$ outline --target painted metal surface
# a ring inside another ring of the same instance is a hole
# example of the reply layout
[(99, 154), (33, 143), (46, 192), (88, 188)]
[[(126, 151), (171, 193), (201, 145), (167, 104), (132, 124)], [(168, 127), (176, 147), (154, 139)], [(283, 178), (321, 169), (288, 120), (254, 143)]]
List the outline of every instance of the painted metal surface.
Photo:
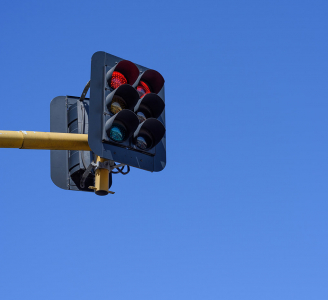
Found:
[[(95, 154), (101, 157), (118, 162), (149, 171), (159, 171), (163, 170), (166, 164), (166, 137), (165, 135), (157, 145), (150, 151), (139, 151), (131, 142), (131, 138), (128, 146), (125, 142), (121, 146), (104, 140), (104, 133), (106, 121), (111, 117), (103, 113), (106, 109), (106, 98), (111, 92), (111, 90), (105, 90), (106, 73), (121, 62), (123, 59), (113, 55), (103, 52), (97, 52), (92, 56), (91, 67), (90, 104), (89, 125), (89, 133), (88, 138), (90, 147)], [(157, 119), (165, 125), (165, 113), (164, 110)], [(136, 65), (141, 73), (150, 69), (137, 64)], [(164, 86), (158, 94), (164, 102)]]
[(24, 131), (0, 131), (0, 148), (8, 148), (31, 149), (54, 150), (79, 150), (90, 151), (90, 148), (88, 144), (88, 134), (78, 134), (60, 133), (46, 132)]
[[(93, 159), (92, 153), (90, 152), (90, 148), (76, 149), (71, 148), (66, 150), (54, 150), (50, 151), (51, 171), (51, 178), (55, 185), (63, 189), (70, 190), (94, 192), (87, 187), (90, 185), (94, 185), (94, 175), (90, 173), (85, 183), (85, 188), (80, 188), (80, 179), (84, 171)], [(53, 99), (50, 104), (50, 128), (51, 132), (59, 132), (63, 134), (87, 137), (88, 129), (88, 100), (86, 99), (82, 102), (79, 101), (79, 97), (65, 96), (60, 96)], [(82, 120), (82, 108), (86, 108), (85, 120)], [(82, 121), (84, 121), (84, 129), (82, 130)]]

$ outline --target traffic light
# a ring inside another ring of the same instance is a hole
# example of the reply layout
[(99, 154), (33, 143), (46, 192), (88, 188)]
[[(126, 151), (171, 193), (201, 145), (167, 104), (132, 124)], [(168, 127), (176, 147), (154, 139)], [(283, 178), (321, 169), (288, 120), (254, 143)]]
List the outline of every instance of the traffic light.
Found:
[(88, 142), (91, 149), (96, 155), (123, 164), (150, 171), (161, 171), (166, 166), (165, 112), (164, 79), (159, 72), (133, 63), (129, 61), (104, 52), (97, 52), (92, 56), (91, 67), (90, 92), (89, 125)]
[[(64, 150), (51, 150), (51, 177), (53, 182), (59, 187), (63, 189), (81, 191), (93, 192), (93, 190), (88, 187), (94, 186), (95, 178), (95, 174), (94, 170), (86, 171), (91, 164), (96, 160), (95, 155), (90, 151)], [(52, 99), (50, 106), (50, 131), (53, 132), (69, 133), (88, 134), (89, 120), (89, 99), (84, 99), (81, 102), (79, 97), (65, 96), (60, 96)], [(112, 183), (112, 172), (109, 175), (109, 188)]]
[[(54, 98), (51, 103), (51, 132), (71, 133), (84, 134), (88, 136), (89, 151), (71, 150), (51, 150), (51, 178), (56, 185), (64, 189), (87, 191), (94, 191), (99, 195), (104, 195), (109, 192), (107, 187), (103, 188), (96, 186), (96, 179), (101, 169), (108, 169), (104, 174), (109, 172), (109, 177), (104, 177), (106, 185), (111, 186), (113, 173), (128, 174), (131, 166), (150, 171), (161, 171), (166, 166), (165, 114), (164, 79), (160, 73), (104, 52), (97, 52), (92, 56), (91, 71), (91, 78), (80, 97), (67, 96)], [(90, 99), (85, 98), (90, 86)], [(128, 171), (123, 171), (125, 164)]]

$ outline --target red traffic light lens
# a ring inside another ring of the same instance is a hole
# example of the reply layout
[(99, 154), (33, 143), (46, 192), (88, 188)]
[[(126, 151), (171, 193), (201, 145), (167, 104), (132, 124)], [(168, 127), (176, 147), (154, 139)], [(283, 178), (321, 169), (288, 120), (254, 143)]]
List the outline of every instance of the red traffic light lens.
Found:
[(141, 98), (145, 95), (149, 93), (151, 93), (150, 89), (146, 83), (142, 81), (140, 81), (137, 87), (137, 90), (139, 94), (140, 98)]
[(115, 89), (124, 84), (127, 84), (127, 80), (124, 75), (116, 71), (114, 71), (111, 78), (110, 87), (114, 89)]

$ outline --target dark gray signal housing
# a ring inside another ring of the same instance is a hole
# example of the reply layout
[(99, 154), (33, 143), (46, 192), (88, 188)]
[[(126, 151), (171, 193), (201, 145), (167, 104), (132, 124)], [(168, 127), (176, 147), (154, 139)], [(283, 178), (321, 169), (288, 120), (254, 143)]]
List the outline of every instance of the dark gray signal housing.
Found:
[[(80, 191), (95, 192), (87, 187), (94, 186), (94, 182), (95, 176), (93, 172), (88, 175), (85, 181), (83, 189), (80, 185), (80, 181), (83, 174), (86, 169), (94, 159), (94, 155), (91, 151), (61, 150), (50, 150), (51, 160), (51, 177), (53, 182), (62, 189)], [(53, 132), (67, 133), (88, 134), (89, 120), (88, 121), (89, 111), (89, 99), (84, 99), (84, 102), (79, 101), (79, 97), (65, 96), (60, 96), (53, 99), (50, 104), (50, 131)], [(110, 172), (109, 179), (109, 188), (112, 183), (112, 175)]]
[[(105, 52), (97, 52), (92, 55), (91, 66), (90, 101), (89, 106), (89, 123), (88, 142), (91, 149), (98, 156), (117, 162), (138, 168), (153, 172), (164, 170), (166, 163), (165, 106), (164, 83), (163, 76), (156, 71), (131, 62)], [(126, 82), (115, 88), (110, 86), (110, 82), (114, 72), (119, 72), (125, 76)], [(140, 81), (145, 82), (150, 88), (150, 93), (141, 97), (137, 90)], [(124, 134), (121, 140), (114, 140), (112, 134), (114, 126), (119, 128)], [(119, 103), (124, 103), (124, 109), (113, 112), (111, 105), (115, 99), (119, 99)], [(148, 146), (143, 148), (137, 146), (137, 141), (145, 141)], [(137, 114), (140, 116), (140, 111), (146, 119), (140, 124)]]

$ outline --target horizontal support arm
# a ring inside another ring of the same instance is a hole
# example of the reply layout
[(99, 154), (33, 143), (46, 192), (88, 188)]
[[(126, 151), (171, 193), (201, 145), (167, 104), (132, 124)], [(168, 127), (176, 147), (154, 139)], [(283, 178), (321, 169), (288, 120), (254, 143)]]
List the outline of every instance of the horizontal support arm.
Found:
[(18, 131), (4, 131), (0, 130), (0, 148), (9, 148), (32, 149), (55, 150), (70, 150), (91, 151), (91, 150), (88, 144), (88, 135), (86, 134), (61, 133), (51, 132)]

